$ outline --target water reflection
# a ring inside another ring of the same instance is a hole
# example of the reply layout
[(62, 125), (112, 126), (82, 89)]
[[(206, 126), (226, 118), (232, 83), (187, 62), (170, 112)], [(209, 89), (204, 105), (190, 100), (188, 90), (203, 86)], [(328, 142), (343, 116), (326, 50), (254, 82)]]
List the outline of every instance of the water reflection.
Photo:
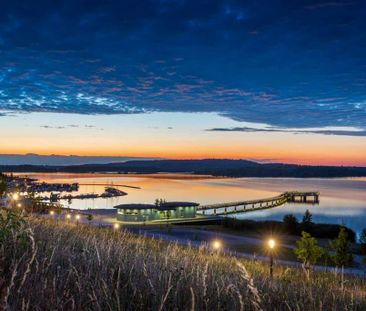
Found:
[[(187, 175), (173, 175), (137, 176), (114, 174), (27, 174), (28, 176), (51, 182), (77, 182), (81, 184), (79, 193), (100, 193), (104, 191), (104, 184), (122, 184), (141, 188), (142, 189), (116, 187), (128, 193), (127, 196), (117, 198), (76, 200), (72, 201), (71, 207), (79, 209), (96, 208), (111, 208), (115, 205), (125, 203), (153, 203), (156, 198), (163, 198), (167, 200), (182, 200), (193, 201), (203, 204), (208, 204), (270, 197), (285, 191), (320, 191), (320, 205), (289, 204), (273, 209), (238, 215), (235, 217), (250, 219), (268, 219), (281, 220), (285, 214), (292, 213), (300, 220), (306, 209), (311, 210), (314, 221), (319, 222), (343, 224), (358, 232), (366, 226), (366, 178), (332, 179), (303, 179), (281, 178), (247, 178), (233, 179), (225, 178), (221, 179), (203, 178)], [(81, 185), (83, 184), (96, 184), (94, 185)]]

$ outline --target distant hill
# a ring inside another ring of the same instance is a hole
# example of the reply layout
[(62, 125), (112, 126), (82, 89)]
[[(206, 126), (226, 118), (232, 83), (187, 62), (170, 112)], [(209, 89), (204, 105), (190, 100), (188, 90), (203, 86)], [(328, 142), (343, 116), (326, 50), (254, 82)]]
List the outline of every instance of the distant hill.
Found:
[(59, 166), (72, 165), (95, 164), (106, 164), (116, 162), (122, 162), (134, 160), (147, 160), (158, 159), (156, 158), (150, 158), (128, 157), (119, 156), (115, 157), (109, 156), (87, 156), (65, 155), (41, 155), (35, 154), (29, 153), (31, 154), (0, 154), (0, 165), (54, 165)]
[(128, 161), (120, 163), (96, 164), (92, 164), (61, 166), (53, 166), (47, 165), (43, 166), (27, 165), (0, 166), (0, 171), (5, 172), (72, 172), (76, 173), (99, 172), (140, 173), (157, 173), (162, 172), (177, 173), (207, 174), (216, 176), (239, 177), (300, 177), (304, 178), (341, 177), (357, 177), (366, 176), (366, 167), (322, 166), (297, 165), (289, 164), (262, 164), (251, 161), (243, 160), (213, 159), (205, 159), (203, 160), (150, 160)]

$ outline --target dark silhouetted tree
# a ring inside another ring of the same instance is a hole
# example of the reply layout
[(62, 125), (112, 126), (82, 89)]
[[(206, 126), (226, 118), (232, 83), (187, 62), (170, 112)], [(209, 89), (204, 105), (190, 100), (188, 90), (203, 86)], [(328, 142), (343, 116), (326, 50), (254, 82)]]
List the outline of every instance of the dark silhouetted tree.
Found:
[(361, 233), (359, 241), (360, 245), (360, 252), (362, 255), (366, 255), (366, 228), (364, 228)]
[(298, 222), (295, 216), (291, 214), (287, 214), (289, 215), (285, 215), (283, 219), (284, 227), (285, 231), (290, 234), (296, 234), (298, 230)]
[(7, 185), (5, 181), (1, 179), (0, 180), (0, 198), (4, 196), (7, 190)]
[(308, 211), (310, 210), (306, 210), (306, 211), (303, 217), (301, 224), (301, 230), (304, 231), (309, 232), (313, 223), (312, 220), (312, 214)]

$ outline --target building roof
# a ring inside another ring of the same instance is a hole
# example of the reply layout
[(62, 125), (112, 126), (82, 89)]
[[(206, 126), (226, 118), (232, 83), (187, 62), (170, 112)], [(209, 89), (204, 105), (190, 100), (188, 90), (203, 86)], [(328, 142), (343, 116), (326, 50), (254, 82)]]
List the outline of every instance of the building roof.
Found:
[(158, 207), (154, 204), (133, 203), (129, 204), (122, 204), (115, 206), (114, 207), (114, 208), (119, 209), (150, 209), (167, 210), (174, 209), (178, 207), (190, 207), (197, 206), (200, 204), (193, 202), (162, 202)]
[(190, 207), (197, 206), (200, 204), (193, 202), (182, 202), (176, 201), (178, 202), (164, 202), (160, 204), (160, 207), (164, 208), (168, 208), (185, 207)]
[(130, 204), (122, 204), (115, 206), (114, 207), (114, 208), (119, 209), (156, 209), (156, 205), (152, 204), (141, 204), (137, 203), (133, 204), (134, 203)]

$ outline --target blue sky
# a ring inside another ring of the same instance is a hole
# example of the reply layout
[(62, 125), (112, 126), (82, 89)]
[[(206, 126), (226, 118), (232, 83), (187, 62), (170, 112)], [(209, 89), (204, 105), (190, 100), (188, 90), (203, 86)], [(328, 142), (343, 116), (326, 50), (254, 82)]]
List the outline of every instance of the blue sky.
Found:
[[(42, 113), (96, 115), (125, 115), (157, 112), (214, 113), (237, 122), (248, 122), (265, 125), (266, 131), (289, 131), (299, 134), (297, 129), (318, 128), (316, 134), (350, 136), (366, 135), (366, 5), (365, 1), (275, 1), (190, 1), (186, 0), (134, 1), (42, 1), (2, 1), (0, 8), (0, 119), (29, 112)], [(202, 130), (230, 132), (253, 132), (256, 126), (235, 124), (231, 127), (222, 127), (219, 123)], [(48, 124), (45, 116), (42, 125), (52, 128), (58, 125)], [(334, 126), (343, 128), (333, 131)]]

